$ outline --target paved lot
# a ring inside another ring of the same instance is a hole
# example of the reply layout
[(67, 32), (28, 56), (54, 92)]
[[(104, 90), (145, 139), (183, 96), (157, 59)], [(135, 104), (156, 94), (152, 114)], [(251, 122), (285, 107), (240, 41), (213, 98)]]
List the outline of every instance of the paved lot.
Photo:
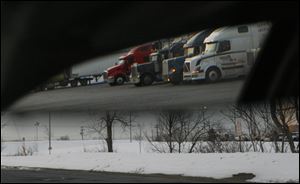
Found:
[(196, 84), (189, 84), (174, 86), (170, 84), (159, 83), (151, 86), (143, 87), (136, 87), (131, 84), (120, 86), (111, 87), (106, 84), (88, 86), (84, 87), (68, 88), (32, 93), (20, 100), (9, 109), (11, 110), (20, 112), (33, 111), (65, 111), (100, 110), (132, 110), (149, 111), (165, 109), (198, 109), (204, 106), (206, 106), (212, 110), (217, 109), (223, 106), (236, 101), (243, 84), (243, 80), (239, 79), (234, 80), (229, 80), (211, 84), (206, 83)]
[(130, 174), (118, 173), (96, 172), (80, 171), (58, 170), (52, 170), (48, 169), (38, 170), (30, 170), (8, 169), (1, 169), (1, 183), (65, 183), (220, 183), (245, 182), (245, 180), (253, 178), (252, 174), (245, 174), (229, 178), (218, 180), (210, 178), (198, 178), (177, 176), (161, 175), (146, 175)]

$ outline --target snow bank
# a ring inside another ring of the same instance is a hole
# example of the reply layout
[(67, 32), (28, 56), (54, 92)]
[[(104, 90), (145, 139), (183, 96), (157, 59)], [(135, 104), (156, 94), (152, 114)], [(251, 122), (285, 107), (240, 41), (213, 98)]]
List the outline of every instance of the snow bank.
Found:
[(51, 155), (19, 157), (11, 156), (1, 156), (1, 166), (26, 167), (33, 167), (44, 168), (82, 170), (117, 172), (145, 174), (155, 174), (155, 173), (205, 177), (222, 178), (226, 178), (238, 173), (253, 173), (256, 177), (251, 180), (253, 182), (276, 182), (299, 181), (299, 154), (295, 154), (287, 153), (283, 154), (267, 153), (249, 153), (219, 154), (169, 154), (147, 153), (142, 154), (132, 153), (65, 153), (61, 154), (55, 154)]
[(146, 174), (171, 174), (189, 176), (221, 178), (226, 178), (239, 173), (251, 173), (255, 174), (255, 178), (251, 179), (252, 182), (285, 182), (292, 181), (299, 182), (299, 154), (285, 153), (230, 153), (187, 154), (151, 153), (151, 148), (146, 142), (142, 142), (141, 153), (139, 147), (139, 142), (134, 140), (131, 144), (128, 140), (122, 140), (114, 141), (114, 147), (118, 153), (109, 153), (99, 152), (101, 147), (105, 146), (105, 142), (96, 141), (52, 141), (53, 150), (51, 155), (48, 155), (48, 146), (47, 141), (34, 142), (26, 142), (25, 147), (37, 147), (37, 152), (32, 156), (11, 156), (16, 154), (19, 148), (24, 143), (18, 142), (5, 142), (5, 148), (1, 153), (1, 166), (26, 167), (81, 170), (133, 173)]

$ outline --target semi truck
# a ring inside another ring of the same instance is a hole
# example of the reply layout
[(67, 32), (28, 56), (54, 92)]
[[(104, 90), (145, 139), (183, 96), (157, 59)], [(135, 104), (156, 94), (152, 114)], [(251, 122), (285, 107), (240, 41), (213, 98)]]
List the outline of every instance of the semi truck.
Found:
[(131, 71), (131, 66), (136, 63), (140, 64), (143, 63), (149, 62), (149, 57), (151, 53), (155, 51), (154, 47), (155, 43), (148, 43), (136, 47), (132, 49), (125, 55), (120, 57), (118, 62), (113, 66), (109, 68), (106, 69), (103, 74), (104, 78), (104, 79), (108, 84), (112, 86), (117, 85), (121, 85), (130, 80), (129, 78)]
[(163, 80), (166, 81), (170, 82), (173, 84), (178, 84), (182, 82), (183, 78), (183, 67), (185, 59), (188, 58), (192, 57), (199, 54), (203, 49), (203, 42), (206, 37), (213, 31), (211, 30), (207, 29), (199, 32), (190, 38), (187, 42), (183, 47), (184, 51), (184, 55), (182, 56), (172, 58), (164, 60), (163, 63), (162, 72)]
[(224, 78), (229, 78), (243, 76), (248, 73), (253, 65), (266, 36), (271, 28), (271, 23), (267, 22), (258, 22), (260, 23), (241, 25), (229, 27), (224, 27), (214, 30), (204, 41), (205, 51), (201, 54), (191, 58), (186, 58), (184, 62), (183, 73), (183, 79), (187, 81), (208, 80), (206, 81), (214, 82)]
[(45, 90), (49, 90), (53, 89), (57, 87), (65, 87), (69, 86), (72, 87), (81, 86), (85, 86), (91, 84), (93, 80), (95, 82), (103, 80), (102, 79), (102, 75), (105, 69), (111, 66), (113, 66), (116, 61), (125, 51), (129, 51), (126, 49), (121, 51), (102, 57), (95, 58), (74, 66), (64, 70), (60, 73), (56, 75), (43, 84), (37, 87), (35, 91)]
[(145, 86), (150, 85), (154, 82), (158, 82), (163, 80), (162, 77), (162, 62), (163, 60), (171, 57), (175, 57), (183, 55), (183, 46), (186, 42), (184, 40), (180, 40), (178, 41), (166, 46), (160, 50), (151, 54), (150, 57), (150, 62), (141, 64), (137, 64), (132, 65), (130, 78), (131, 82), (135, 84), (137, 86)]

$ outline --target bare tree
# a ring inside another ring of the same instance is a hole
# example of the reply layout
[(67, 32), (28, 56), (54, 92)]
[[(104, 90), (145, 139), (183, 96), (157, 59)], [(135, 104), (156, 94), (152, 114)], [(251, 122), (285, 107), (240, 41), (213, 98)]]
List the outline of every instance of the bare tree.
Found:
[[(290, 99), (278, 99), (270, 102), (270, 107), (271, 117), (273, 121), (273, 122), (279, 130), (281, 130), (283, 134), (287, 137), (291, 152), (295, 153), (296, 151), (297, 153), (293, 140), (292, 135), (289, 129), (289, 126), (291, 122), (297, 121), (298, 112), (297, 112), (299, 108), (297, 107), (298, 105), (297, 103), (293, 103)], [(284, 137), (283, 139), (283, 144), (284, 142)], [(282, 148), (283, 150), (283, 145)]]
[(179, 118), (178, 114), (182, 113), (179, 111), (166, 111), (160, 113), (158, 119), (158, 125), (160, 129), (161, 134), (162, 134), (161, 136), (164, 142), (166, 142), (170, 153), (173, 153), (175, 148), (174, 139), (174, 134), (173, 134), (176, 130), (178, 122), (179, 122)]
[(265, 136), (269, 137), (273, 141), (275, 148), (275, 153), (280, 152), (280, 149), (278, 144), (278, 140), (279, 132), (281, 132), (281, 130), (277, 128), (273, 122), (271, 116), (270, 108), (270, 104), (268, 103), (260, 103), (258, 107), (257, 105), (257, 109), (256, 112), (257, 116), (261, 118), (264, 124), (264, 129), (261, 131), (263, 131)]
[[(92, 133), (97, 133), (100, 137), (104, 138), (107, 144), (108, 152), (113, 152), (113, 145), (112, 130), (114, 125), (118, 123), (122, 123), (121, 124), (124, 128), (128, 125), (128, 121), (127, 121), (122, 113), (115, 111), (106, 111), (103, 116), (99, 114), (94, 112), (90, 112), (90, 115), (96, 117), (92, 123), (91, 123), (86, 127), (89, 132)], [(105, 131), (106, 129), (106, 133)]]
[[(159, 130), (159, 135), (156, 136), (161, 138), (161, 144), (155, 144), (147, 135), (146, 137), (148, 141), (153, 146), (155, 151), (162, 152), (168, 152), (172, 153), (176, 151), (179, 153), (186, 151), (192, 153), (198, 141), (205, 135), (206, 131), (206, 125), (207, 119), (204, 112), (199, 113), (195, 115), (195, 113), (186, 111), (163, 111), (158, 116), (158, 122), (157, 126)], [(169, 151), (166, 151), (164, 146), (161, 145), (165, 143)]]
[(209, 116), (206, 116), (206, 110), (201, 108), (199, 112), (197, 112), (196, 116), (191, 123), (187, 128), (188, 132), (187, 140), (190, 141), (190, 146), (188, 150), (188, 153), (190, 153), (194, 152), (195, 147), (200, 140), (206, 135), (209, 129), (210, 125)]
[(2, 132), (6, 125), (6, 124), (1, 122), (1, 148), (1, 152), (5, 149), (4, 140), (3, 136), (2, 135), (3, 135)]
[(192, 124), (192, 118), (193, 114), (188, 112), (183, 112), (183, 111), (177, 113), (178, 121), (177, 120), (175, 127), (174, 125), (173, 136), (174, 140), (177, 144), (178, 149), (178, 153), (181, 153), (184, 146), (184, 143), (186, 143), (190, 133), (190, 127)]
[[(259, 145), (260, 151), (264, 152), (263, 139), (263, 138), (266, 133), (268, 124), (266, 123), (265, 123), (264, 119), (259, 116), (258, 117), (258, 112), (262, 111), (261, 110), (260, 106), (255, 104), (246, 104), (242, 105), (232, 105), (232, 106), (228, 108), (229, 113), (222, 113), (235, 124), (236, 124), (236, 119), (240, 119), (243, 124), (244, 124), (251, 143), (253, 148), (253, 151), (259, 151), (258, 147)], [(240, 151), (242, 151), (241, 148)]]
[(1, 153), (5, 148), (4, 144), (3, 131), (6, 126), (6, 122), (5, 124), (4, 119), (5, 112), (1, 112)]

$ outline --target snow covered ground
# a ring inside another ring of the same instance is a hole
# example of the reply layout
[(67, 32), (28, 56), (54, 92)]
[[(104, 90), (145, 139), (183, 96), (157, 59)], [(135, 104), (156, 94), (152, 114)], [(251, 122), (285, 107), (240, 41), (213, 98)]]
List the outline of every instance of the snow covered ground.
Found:
[(135, 141), (131, 143), (127, 140), (115, 141), (114, 145), (117, 153), (109, 153), (101, 152), (102, 142), (96, 141), (53, 141), (52, 148), (53, 146), (52, 154), (48, 155), (48, 146), (46, 141), (40, 141), (38, 145), (34, 142), (29, 142), (24, 146), (34, 148), (37, 152), (32, 156), (12, 156), (17, 153), (19, 148), (24, 143), (16, 142), (11, 142), (5, 143), (5, 148), (1, 154), (1, 166), (33, 167), (44, 168), (86, 170), (114, 172), (136, 173), (143, 174), (154, 174), (158, 173), (165, 174), (172, 174), (188, 176), (210, 177), (217, 178), (226, 178), (239, 173), (252, 173), (256, 176), (249, 181), (256, 182), (285, 182), (292, 181), (299, 182), (299, 154), (283, 153), (284, 154), (274, 153), (229, 153), (187, 154), (151, 153), (151, 148), (146, 142), (142, 142), (140, 151), (139, 141)]

